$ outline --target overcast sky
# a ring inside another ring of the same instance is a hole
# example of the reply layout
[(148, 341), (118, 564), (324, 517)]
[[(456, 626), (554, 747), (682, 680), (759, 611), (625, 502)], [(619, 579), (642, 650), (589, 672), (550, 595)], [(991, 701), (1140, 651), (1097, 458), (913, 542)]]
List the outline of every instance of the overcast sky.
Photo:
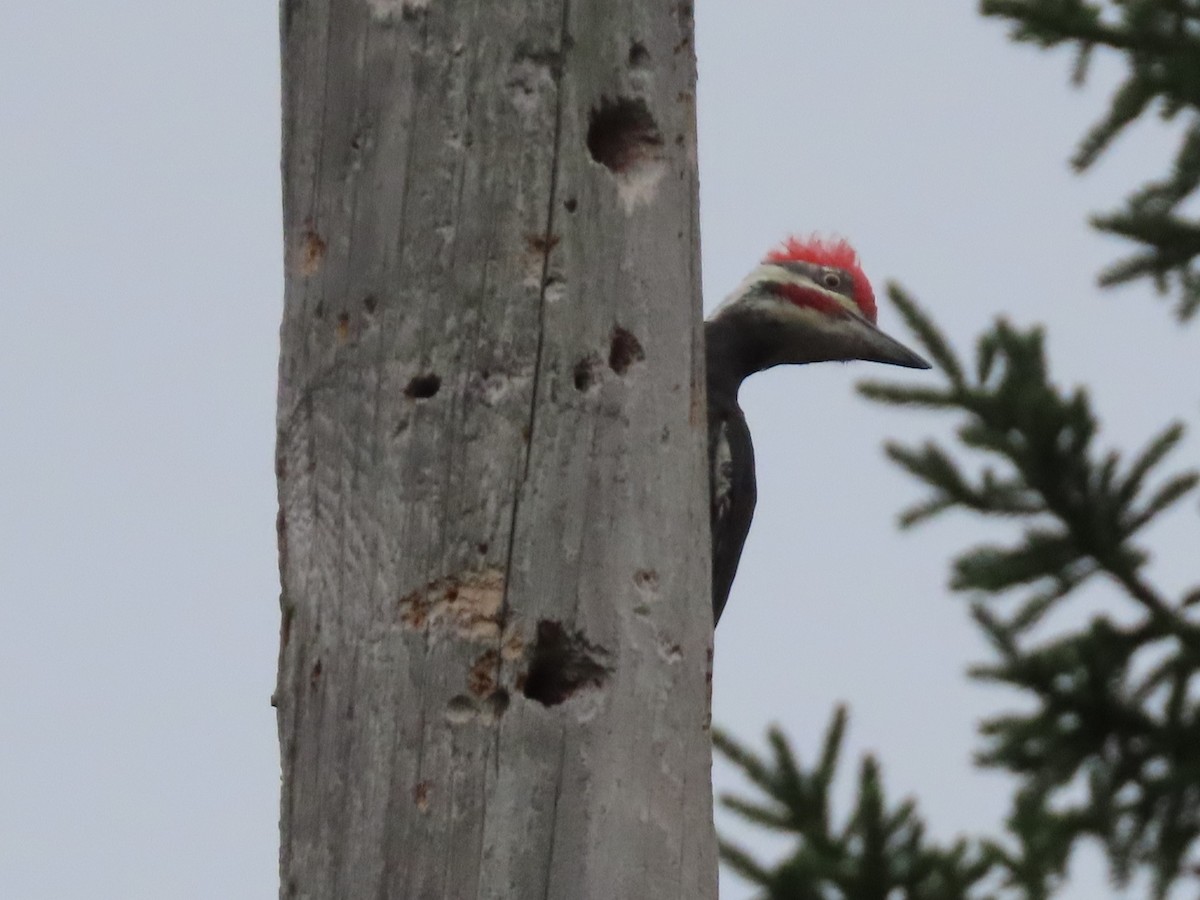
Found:
[[(6, 3), (0, 9), (0, 284), (0, 423), (0, 895), (17, 900), (267, 898), (276, 892), (278, 761), (272, 693), (278, 629), (273, 452), (275, 383), (282, 288), (279, 189), (278, 30), (274, 3), (121, 1), (105, 4)], [(1086, 229), (1084, 218), (1166, 168), (1176, 140), (1157, 122), (1142, 126), (1082, 180), (1064, 162), (1088, 124), (1101, 114), (1120, 67), (1100, 59), (1094, 85), (1081, 93), (1065, 86), (1070, 58), (1013, 46), (963, 0), (697, 2), (705, 303), (714, 306), (766, 249), (790, 231), (834, 230), (854, 240), (875, 283), (900, 278), (962, 347), (999, 314), (1020, 323), (1047, 322), (1056, 377), (1091, 384), (1108, 442), (1134, 448), (1172, 416), (1196, 422), (1196, 330), (1181, 331), (1147, 288), (1099, 294), (1093, 275), (1125, 248)], [(854, 395), (855, 379), (895, 373), (860, 363), (775, 371), (754, 378), (742, 392), (759, 455), (760, 509), (718, 637), (714, 719), (748, 741), (777, 720), (810, 759), (835, 702), (852, 704), (848, 764), (868, 749), (882, 757), (889, 794), (917, 796), (936, 838), (994, 830), (1007, 808), (1008, 782), (970, 766), (977, 720), (1014, 700), (965, 680), (964, 666), (987, 656), (960, 599), (944, 590), (949, 555), (981, 539), (1006, 535), (964, 517), (901, 536), (894, 515), (920, 491), (882, 457), (882, 440), (945, 433), (938, 419), (877, 409)], [(1195, 503), (1155, 531), (1155, 572), (1166, 590), (1194, 579)], [(1096, 851), (1081, 854), (1069, 900), (1110, 896)], [(896, 313), (884, 303), (880, 324), (903, 338)], [(746, 897), (747, 887), (726, 877), (724, 898)], [(718, 765), (717, 790), (737, 783)]]

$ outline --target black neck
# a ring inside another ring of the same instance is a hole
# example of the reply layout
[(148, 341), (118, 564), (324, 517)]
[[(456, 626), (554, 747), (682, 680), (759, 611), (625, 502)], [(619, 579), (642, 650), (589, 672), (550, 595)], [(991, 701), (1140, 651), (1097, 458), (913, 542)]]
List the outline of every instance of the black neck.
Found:
[(710, 404), (736, 406), (738, 391), (742, 382), (748, 376), (769, 367), (767, 348), (757, 339), (753, 329), (747, 329), (733, 317), (728, 316), (705, 322), (706, 362), (708, 399)]

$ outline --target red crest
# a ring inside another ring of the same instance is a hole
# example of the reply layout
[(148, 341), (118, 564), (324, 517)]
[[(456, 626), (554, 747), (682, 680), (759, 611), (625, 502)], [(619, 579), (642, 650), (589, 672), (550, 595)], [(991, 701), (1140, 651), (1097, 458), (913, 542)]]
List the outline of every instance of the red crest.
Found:
[(849, 273), (853, 286), (853, 298), (867, 319), (872, 323), (876, 322), (877, 310), (873, 291), (867, 277), (861, 268), (857, 253), (846, 240), (838, 238), (824, 239), (814, 235), (805, 240), (794, 236), (787, 238), (779, 247), (767, 253), (766, 262), (802, 262), (841, 269)]

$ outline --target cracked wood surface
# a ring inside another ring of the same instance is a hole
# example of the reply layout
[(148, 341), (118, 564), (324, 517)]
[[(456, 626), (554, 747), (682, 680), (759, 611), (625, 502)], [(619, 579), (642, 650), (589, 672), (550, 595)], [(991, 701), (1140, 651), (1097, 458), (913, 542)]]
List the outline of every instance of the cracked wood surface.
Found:
[(280, 897), (335, 898), (715, 898), (707, 684), (711, 646), (691, 6), (645, 0), (282, 0), (285, 292), (281, 342), (277, 462), (282, 619), (277, 710), (283, 766)]

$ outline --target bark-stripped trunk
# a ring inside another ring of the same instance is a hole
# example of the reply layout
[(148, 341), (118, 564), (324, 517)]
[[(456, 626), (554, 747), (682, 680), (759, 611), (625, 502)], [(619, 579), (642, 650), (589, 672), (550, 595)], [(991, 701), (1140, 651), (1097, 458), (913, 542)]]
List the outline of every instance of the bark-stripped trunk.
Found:
[(699, 283), (691, 5), (643, 0), (285, 0), (282, 4), (286, 274), (278, 417), (279, 536), (283, 616), (277, 705), (283, 764), (281, 896), (316, 898), (706, 898), (716, 896), (706, 684), (711, 634)]

